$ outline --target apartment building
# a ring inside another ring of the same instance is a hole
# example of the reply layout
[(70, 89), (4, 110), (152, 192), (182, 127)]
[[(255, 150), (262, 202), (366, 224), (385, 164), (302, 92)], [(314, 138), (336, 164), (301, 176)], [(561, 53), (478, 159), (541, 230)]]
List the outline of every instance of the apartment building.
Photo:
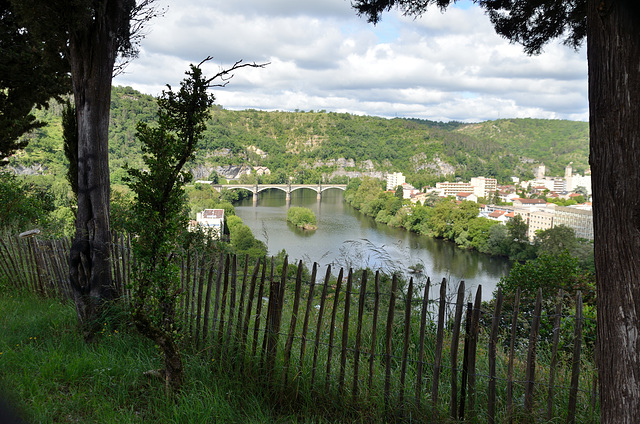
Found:
[(488, 198), (497, 191), (497, 180), (493, 178), (475, 177), (470, 179), (470, 184), (473, 188), (473, 193), (478, 197)]
[(405, 177), (401, 172), (397, 172), (395, 173), (391, 173), (387, 174), (386, 180), (387, 182), (386, 190), (395, 190), (397, 186), (402, 186), (406, 181), (405, 182)]
[(574, 207), (570, 207), (556, 206), (553, 224), (554, 226), (565, 225), (574, 229), (577, 237), (592, 240), (594, 239), (593, 220), (592, 210), (579, 209)]

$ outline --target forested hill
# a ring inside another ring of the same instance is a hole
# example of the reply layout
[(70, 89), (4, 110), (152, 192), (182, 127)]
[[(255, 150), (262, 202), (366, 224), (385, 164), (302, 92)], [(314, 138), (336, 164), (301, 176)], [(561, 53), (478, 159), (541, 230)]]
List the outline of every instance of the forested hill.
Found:
[[(218, 165), (235, 165), (266, 166), (273, 170), (281, 170), (281, 175), (297, 175), (313, 181), (321, 174), (327, 175), (339, 168), (357, 171), (400, 171), (426, 180), (453, 174), (464, 179), (479, 175), (494, 176), (504, 180), (512, 175), (527, 176), (538, 163), (545, 163), (549, 175), (561, 174), (564, 167), (571, 161), (575, 170), (582, 171), (588, 166), (588, 122), (529, 119), (509, 119), (471, 124), (455, 122), (444, 123), (418, 119), (389, 119), (323, 111), (267, 112), (254, 110), (232, 111), (214, 105), (205, 136), (200, 146), (195, 166), (206, 171)], [(113, 87), (110, 135), (110, 164), (114, 180), (119, 180), (123, 174), (121, 167), (127, 161), (132, 167), (140, 164), (140, 147), (135, 138), (136, 122), (155, 120), (156, 106), (154, 98), (137, 92), (129, 87)], [(11, 160), (15, 169), (46, 167), (54, 172), (64, 166), (59, 105), (55, 105), (49, 110), (37, 114), (50, 125), (30, 134), (30, 146)]]

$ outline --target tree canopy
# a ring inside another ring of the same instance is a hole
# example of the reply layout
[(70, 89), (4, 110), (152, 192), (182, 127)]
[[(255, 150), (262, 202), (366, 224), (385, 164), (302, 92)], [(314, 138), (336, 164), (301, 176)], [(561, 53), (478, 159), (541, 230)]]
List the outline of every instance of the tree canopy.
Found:
[(61, 95), (69, 92), (71, 88), (68, 73), (68, 65), (59, 54), (58, 47), (52, 43), (44, 42), (31, 32), (25, 30), (18, 18), (9, 0), (0, 0), (0, 43), (3, 58), (0, 62), (0, 166), (6, 165), (6, 158), (26, 146), (28, 140), (20, 137), (27, 132), (44, 125), (43, 121), (38, 121), (33, 113), (33, 107), (42, 108), (47, 106), (52, 98), (61, 99)]

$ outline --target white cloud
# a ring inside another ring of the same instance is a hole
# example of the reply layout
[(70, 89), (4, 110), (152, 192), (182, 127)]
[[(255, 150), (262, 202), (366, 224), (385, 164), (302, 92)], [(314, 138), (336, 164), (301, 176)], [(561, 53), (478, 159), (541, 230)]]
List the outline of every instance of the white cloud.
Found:
[(215, 59), (206, 65), (205, 73), (210, 76), (239, 59), (271, 64), (264, 69), (240, 69), (228, 86), (215, 91), (218, 103), (229, 109), (302, 110), (325, 110), (385, 116), (403, 116), (429, 119), (474, 121), (512, 117), (535, 117), (587, 120), (587, 72), (585, 52), (576, 53), (558, 43), (549, 45), (543, 54), (531, 57), (526, 55), (520, 46), (511, 44), (496, 35), (487, 17), (478, 7), (451, 8), (444, 13), (433, 7), (419, 19), (403, 16), (393, 11), (386, 14), (378, 26), (367, 24), (365, 19), (357, 17), (348, 0), (300, 0), (293, 2), (282, 0), (239, 0), (233, 1), (171, 0), (166, 16), (153, 21), (147, 39), (143, 41), (141, 54), (114, 83), (133, 87), (153, 95), (159, 94), (166, 83), (177, 84), (183, 77), (189, 63), (197, 63), (209, 55)]

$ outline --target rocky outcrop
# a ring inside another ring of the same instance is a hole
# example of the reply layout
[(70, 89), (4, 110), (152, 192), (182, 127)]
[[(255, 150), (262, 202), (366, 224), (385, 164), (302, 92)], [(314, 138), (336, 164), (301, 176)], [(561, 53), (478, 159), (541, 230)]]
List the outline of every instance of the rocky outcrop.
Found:
[(41, 175), (45, 173), (49, 168), (38, 163), (36, 163), (31, 165), (25, 166), (18, 164), (7, 167), (12, 172), (17, 175)]

